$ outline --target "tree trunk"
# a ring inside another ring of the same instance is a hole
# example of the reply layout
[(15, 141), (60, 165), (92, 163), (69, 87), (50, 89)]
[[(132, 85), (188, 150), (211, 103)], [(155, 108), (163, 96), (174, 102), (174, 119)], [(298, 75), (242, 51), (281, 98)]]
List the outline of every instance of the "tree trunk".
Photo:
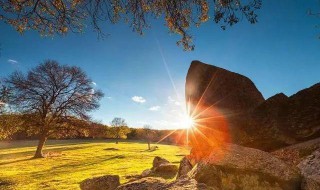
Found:
[(150, 141), (148, 141), (148, 149), (151, 150), (150, 143)]
[(116, 144), (118, 144), (119, 139), (117, 137), (116, 140)]
[(42, 155), (42, 150), (47, 139), (46, 135), (41, 135), (39, 139), (39, 140), (36, 152), (34, 156), (34, 158), (44, 158), (43, 153)]

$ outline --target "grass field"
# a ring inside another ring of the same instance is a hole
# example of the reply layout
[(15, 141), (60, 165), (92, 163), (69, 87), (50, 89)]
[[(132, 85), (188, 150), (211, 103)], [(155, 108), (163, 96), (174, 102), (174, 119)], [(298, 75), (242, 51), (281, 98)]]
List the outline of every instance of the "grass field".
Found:
[(55, 189), (79, 189), (79, 183), (83, 180), (87, 178), (109, 174), (116, 174), (120, 176), (121, 182), (125, 182), (127, 175), (139, 174), (146, 169), (151, 168), (154, 156), (161, 156), (174, 163), (178, 164), (183, 155), (187, 154), (188, 150), (182, 147), (167, 145), (156, 145), (160, 148), (151, 152), (147, 150), (147, 144), (139, 142), (121, 142), (118, 144), (111, 142), (100, 140), (52, 140), (47, 142), (44, 152), (53, 152), (50, 157), (42, 159), (29, 159), (33, 156), (35, 149), (36, 141), (0, 142), (0, 189), (34, 190), (39, 189), (44, 189), (48, 190)]

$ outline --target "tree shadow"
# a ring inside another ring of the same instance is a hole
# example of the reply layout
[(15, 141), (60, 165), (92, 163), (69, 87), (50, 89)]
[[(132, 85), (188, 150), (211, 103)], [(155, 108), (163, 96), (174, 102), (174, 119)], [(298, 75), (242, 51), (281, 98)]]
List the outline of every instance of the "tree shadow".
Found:
[[(58, 152), (67, 151), (83, 149), (89, 148), (94, 146), (96, 145), (92, 145), (90, 146), (84, 146), (86, 147), (80, 146), (71, 147), (67, 148), (63, 147), (58, 148), (46, 149), (43, 151), (44, 153), (45, 154), (49, 152)], [(35, 154), (35, 150), (30, 150), (28, 151), (12, 153), (8, 153), (0, 154), (0, 158), (3, 159), (5, 159), (5, 157), (11, 157), (26, 156), (30, 156), (31, 153), (31, 156), (34, 152)]]
[(93, 158), (89, 158), (81, 161), (82, 162), (69, 163), (57, 166), (55, 166), (47, 170), (45, 170), (34, 172), (31, 174), (33, 179), (34, 178), (40, 177), (44, 174), (49, 175), (59, 175), (63, 173), (70, 172), (76, 172), (86, 170), (86, 168), (104, 162), (117, 159), (123, 159), (126, 157), (123, 155), (116, 155), (108, 158), (104, 158), (107, 156), (105, 155), (97, 157)]
[[(0, 166), (3, 165), (11, 164), (25, 161), (31, 160), (34, 158), (26, 158), (22, 159), (11, 161), (0, 163)], [(1, 179), (0, 181), (1, 183)]]

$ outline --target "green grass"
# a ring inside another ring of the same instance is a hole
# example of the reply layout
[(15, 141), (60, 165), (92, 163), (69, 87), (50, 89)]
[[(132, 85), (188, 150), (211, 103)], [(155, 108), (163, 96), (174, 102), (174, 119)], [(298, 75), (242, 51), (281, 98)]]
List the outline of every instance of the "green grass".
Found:
[(121, 183), (127, 180), (124, 176), (139, 174), (144, 170), (152, 167), (152, 161), (155, 156), (161, 156), (174, 163), (178, 164), (183, 155), (188, 154), (188, 150), (184, 148), (170, 145), (156, 145), (160, 148), (155, 151), (147, 151), (147, 144), (139, 142), (121, 142), (118, 144), (102, 140), (52, 140), (47, 142), (44, 152), (53, 152), (57, 154), (47, 158), (39, 159), (31, 159), (35, 150), (36, 141), (0, 142), (0, 189), (16, 189), (20, 190), (37, 189), (49, 190), (54, 189), (79, 189), (79, 184), (83, 179), (109, 174), (115, 174), (120, 176)]

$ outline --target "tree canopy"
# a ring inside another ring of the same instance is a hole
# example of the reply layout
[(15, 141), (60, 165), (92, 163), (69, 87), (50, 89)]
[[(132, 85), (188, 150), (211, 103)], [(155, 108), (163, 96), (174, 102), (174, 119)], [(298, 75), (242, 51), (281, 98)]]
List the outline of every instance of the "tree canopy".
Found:
[(182, 37), (176, 44), (182, 46), (184, 50), (193, 50), (194, 46), (191, 35), (188, 29), (192, 26), (198, 27), (203, 23), (212, 20), (220, 25), (222, 29), (226, 29), (227, 26), (231, 26), (237, 23), (243, 18), (253, 24), (257, 22), (257, 16), (256, 11), (261, 8), (261, 0), (178, 0), (103, 0), (54, 0), (50, 1), (38, 0), (0, 0), (0, 20), (14, 27), (18, 32), (22, 33), (26, 30), (36, 30), (42, 35), (47, 35), (64, 34), (70, 31), (80, 34), (89, 23), (100, 36), (106, 33), (103, 29), (104, 23), (117, 23), (122, 21), (128, 23), (132, 30), (142, 35), (144, 30), (150, 27), (150, 18), (163, 18), (170, 32), (178, 34)]

